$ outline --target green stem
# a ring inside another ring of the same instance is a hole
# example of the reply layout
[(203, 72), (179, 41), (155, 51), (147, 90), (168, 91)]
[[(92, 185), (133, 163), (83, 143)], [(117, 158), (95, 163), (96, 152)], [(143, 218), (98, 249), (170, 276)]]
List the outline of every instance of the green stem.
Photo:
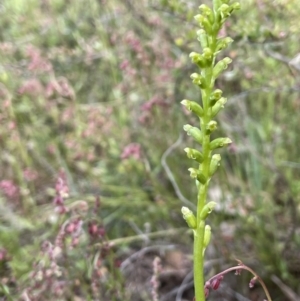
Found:
[(194, 280), (195, 296), (196, 300), (205, 301), (204, 288), (204, 276), (203, 269), (204, 265), (203, 254), (202, 249), (203, 251), (203, 243), (204, 233), (205, 223), (203, 220), (199, 225), (194, 236)]
[[(203, 142), (202, 146), (203, 150), (203, 156), (204, 160), (201, 166), (202, 172), (206, 178), (207, 182), (199, 187), (198, 197), (197, 212), (197, 216), (198, 226), (195, 232), (194, 241), (194, 271), (195, 295), (197, 301), (205, 301), (204, 286), (204, 273), (203, 268), (204, 264), (203, 251), (204, 247), (203, 243), (204, 239), (205, 221), (200, 220), (200, 214), (202, 210), (206, 203), (207, 198), (207, 194), (209, 182), (209, 169), (211, 158), (211, 153), (209, 145), (210, 143), (210, 134), (205, 134), (203, 138)], [(207, 113), (209, 107), (204, 105), (204, 117), (201, 121), (201, 128), (204, 134), (207, 125), (210, 120), (210, 117)], [(203, 96), (209, 97), (210, 91), (207, 90), (202, 93)], [(209, 100), (203, 98), (203, 104)]]
[[(211, 65), (201, 71), (208, 84), (208, 88), (201, 89), (202, 100), (204, 115), (200, 121), (200, 125), (203, 136), (202, 150), (203, 152), (203, 163), (199, 167), (207, 180), (205, 184), (201, 184), (198, 192), (197, 215), (198, 226), (194, 235), (194, 279), (195, 295), (196, 301), (205, 301), (204, 280), (204, 258), (203, 254), (204, 246), (204, 241), (205, 221), (201, 221), (200, 214), (207, 201), (207, 195), (210, 178), (209, 170), (211, 161), (210, 138), (210, 134), (206, 130), (208, 124), (211, 120), (211, 108), (209, 105), (210, 97), (214, 84), (213, 75), (214, 60), (213, 58)], [(214, 50), (216, 38), (216, 36), (212, 42), (211, 48)]]

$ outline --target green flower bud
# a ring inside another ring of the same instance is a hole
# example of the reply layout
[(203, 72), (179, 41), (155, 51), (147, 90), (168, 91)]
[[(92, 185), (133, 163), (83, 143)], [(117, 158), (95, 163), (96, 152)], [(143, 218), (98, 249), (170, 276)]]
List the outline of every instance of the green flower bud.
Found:
[(202, 139), (203, 139), (202, 133), (200, 129), (196, 127), (194, 127), (188, 124), (186, 124), (186, 126), (185, 124), (183, 128), (187, 133), (187, 135), (191, 136), (200, 144), (202, 143)]
[(207, 226), (206, 224), (204, 233), (203, 248), (203, 253), (202, 255), (204, 256), (205, 251), (207, 247), (208, 246), (211, 239), (211, 228), (208, 224)]
[(234, 3), (229, 7), (233, 10), (240, 10), (241, 7), (239, 2), (234, 2), (236, 3)]
[(223, 90), (217, 89), (213, 91), (211, 96), (210, 99), (215, 98), (213, 99), (219, 100), (221, 97), (223, 92), (221, 91)]
[(227, 100), (228, 99), (223, 97), (219, 99), (212, 108), (212, 117), (216, 116), (219, 111), (223, 108), (227, 101)]
[(213, 53), (211, 49), (207, 47), (203, 49), (203, 57), (208, 60), (211, 61), (213, 57)]
[(199, 24), (199, 26), (205, 29), (207, 33), (211, 33), (212, 29), (212, 27), (208, 19), (202, 15), (200, 14), (199, 14), (194, 17), (194, 18)]
[(201, 77), (201, 75), (197, 73), (192, 73), (190, 76), (191, 79), (194, 80), (195, 80)]
[(207, 5), (203, 4), (199, 6), (199, 9), (203, 15), (207, 16), (207, 17), (211, 24), (212, 23), (214, 22), (214, 15), (211, 9), (211, 7), (210, 9)]
[(213, 0), (213, 6), (215, 11), (217, 11), (224, 1), (220, 0)]
[(191, 159), (195, 160), (199, 163), (202, 163), (203, 161), (203, 154), (197, 150), (196, 149), (186, 148), (183, 150), (187, 153), (187, 157)]
[(217, 169), (220, 165), (221, 158), (220, 154), (214, 154), (212, 157), (210, 164), (210, 171), (209, 169), (210, 176), (211, 176), (215, 173)]
[(227, 38), (220, 39), (217, 41), (216, 48), (216, 52), (220, 52), (222, 50), (228, 47), (233, 41), (233, 39), (229, 37), (225, 37)]
[(212, 120), (207, 124), (206, 129), (206, 133), (209, 134), (216, 130), (217, 128), (217, 122), (213, 120)]
[(181, 101), (181, 104), (185, 106), (188, 110), (193, 112), (194, 113), (199, 117), (202, 117), (203, 115), (203, 108), (196, 102), (184, 99), (184, 100)]
[(225, 1), (222, 1), (223, 3), (219, 8), (218, 10), (221, 12), (226, 13), (229, 9), (231, 7), (227, 4), (223, 2)]
[(197, 178), (198, 174), (198, 170), (194, 168), (189, 168), (188, 170), (190, 173), (190, 177), (193, 178)]
[(223, 92), (221, 91), (223, 90), (217, 89), (215, 90), (214, 90), (210, 96), (210, 100), (209, 104), (210, 106), (214, 106), (217, 101), (221, 98)]
[(204, 236), (203, 245), (205, 249), (209, 244), (211, 237), (211, 227), (208, 225), (206, 225), (205, 228)]
[(202, 184), (205, 185), (207, 181), (207, 179), (204, 175), (203, 173), (199, 172), (197, 176), (197, 180)]
[(223, 0), (223, 4), (219, 7), (218, 12), (221, 15), (222, 21), (223, 24), (224, 22), (235, 10), (239, 10), (240, 8), (240, 3), (236, 2), (229, 6), (228, 3), (230, 2), (224, 3), (224, 1)]
[(214, 66), (213, 71), (213, 75), (215, 79), (222, 73), (220, 72), (222, 72), (227, 69), (228, 65), (233, 61), (228, 57), (225, 57), (225, 58), (221, 60)]
[(201, 88), (205, 88), (205, 79), (201, 75), (197, 73), (192, 73), (194, 74), (190, 74), (192, 75), (190, 76), (194, 84), (198, 85)]
[(212, 202), (207, 203), (203, 208), (200, 214), (200, 219), (204, 221), (213, 210), (214, 208), (217, 204), (218, 203), (214, 202), (210, 201)]
[(196, 229), (197, 227), (197, 223), (195, 215), (193, 213), (190, 209), (186, 207), (182, 207), (181, 211), (183, 215), (183, 217), (187, 223), (189, 227), (189, 228)]
[(193, 168), (190, 168), (188, 169), (190, 173), (190, 177), (193, 178), (197, 179), (201, 184), (205, 184), (207, 181), (206, 177), (197, 169)]
[(192, 62), (196, 64), (201, 68), (205, 68), (207, 65), (207, 63), (205, 59), (201, 54), (195, 52), (191, 52), (193, 53), (190, 53), (189, 57), (191, 58)]
[(223, 24), (225, 20), (230, 16), (231, 12), (229, 5), (225, 4), (222, 4), (218, 10), (219, 15), (220, 14), (222, 21)]
[(210, 149), (213, 150), (219, 148), (223, 148), (221, 147), (227, 146), (227, 145), (232, 143), (231, 139), (226, 137), (227, 138), (218, 138), (210, 142)]
[(191, 59), (193, 63), (198, 63), (196, 62), (200, 59), (198, 58), (201, 58), (201, 54), (195, 52), (191, 52), (189, 55), (189, 56)]
[(197, 38), (201, 45), (202, 49), (206, 48), (207, 46), (208, 48), (208, 39), (206, 31), (202, 29), (201, 29), (197, 31)]
[(200, 22), (201, 27), (203, 27), (202, 22), (204, 21), (205, 17), (203, 15), (199, 14), (198, 14), (194, 16), (194, 18), (199, 24)]

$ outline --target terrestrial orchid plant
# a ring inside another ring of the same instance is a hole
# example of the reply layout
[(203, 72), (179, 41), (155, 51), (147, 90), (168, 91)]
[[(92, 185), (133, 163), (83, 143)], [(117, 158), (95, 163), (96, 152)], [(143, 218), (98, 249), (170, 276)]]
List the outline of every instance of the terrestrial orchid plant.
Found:
[(231, 62), (229, 56), (217, 61), (218, 54), (229, 46), (234, 41), (229, 37), (219, 37), (219, 33), (226, 20), (232, 13), (240, 8), (239, 2), (230, 3), (230, 0), (213, 0), (213, 9), (203, 4), (199, 8), (201, 14), (196, 15), (195, 18), (200, 28), (196, 33), (202, 49), (201, 53), (192, 52), (190, 55), (192, 62), (199, 67), (200, 71), (191, 75), (192, 82), (201, 89), (201, 103), (184, 99), (181, 103), (189, 110), (198, 116), (200, 121), (200, 128), (188, 124), (184, 126), (184, 130), (201, 146), (200, 150), (189, 148), (185, 148), (188, 157), (198, 163), (198, 168), (189, 168), (190, 176), (195, 179), (198, 191), (197, 198), (197, 207), (195, 215), (188, 207), (182, 207), (182, 214), (188, 225), (193, 230), (194, 236), (194, 275), (195, 301), (204, 301), (208, 296), (211, 289), (217, 290), (225, 274), (234, 270), (238, 274), (243, 270), (248, 270), (253, 276), (248, 286), (253, 287), (256, 281), (260, 282), (265, 292), (268, 301), (272, 301), (270, 295), (262, 279), (249, 267), (238, 261), (238, 265), (230, 268), (214, 276), (205, 282), (204, 279), (204, 253), (210, 241), (211, 233), (211, 228), (206, 222), (207, 217), (213, 210), (217, 203), (211, 201), (207, 203), (207, 194), (210, 180), (220, 164), (221, 158), (220, 154), (216, 154), (215, 151), (230, 144), (231, 140), (225, 136), (211, 140), (211, 135), (217, 128), (217, 123), (214, 119), (227, 102), (226, 98), (222, 96), (222, 90), (214, 88), (216, 80)]

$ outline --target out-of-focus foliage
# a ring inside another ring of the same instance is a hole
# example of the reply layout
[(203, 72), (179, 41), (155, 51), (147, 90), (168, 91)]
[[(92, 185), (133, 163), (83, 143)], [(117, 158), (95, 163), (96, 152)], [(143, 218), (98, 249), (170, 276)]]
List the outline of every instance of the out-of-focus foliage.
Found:
[[(198, 121), (181, 108), (180, 101), (184, 98), (199, 100), (198, 91), (190, 83), (189, 76), (194, 70), (188, 58), (189, 52), (198, 50), (192, 17), (202, 2), (173, 0), (108, 0), (50, 0), (3, 0), (0, 5), (0, 193), (0, 248), (1, 297), (16, 300), (29, 288), (33, 288), (32, 277), (48, 264), (55, 262), (63, 272), (57, 274), (55, 291), (58, 295), (52, 299), (40, 290), (39, 300), (74, 300), (97, 300), (93, 270), (106, 286), (101, 300), (133, 299), (123, 289), (125, 285), (116, 262), (125, 260), (133, 250), (156, 242), (124, 244), (107, 254), (98, 255), (108, 241), (149, 231), (154, 232), (184, 226), (180, 212), (181, 203), (161, 163), (162, 155), (177, 139), (188, 116), (191, 124)], [(223, 151), (223, 169), (216, 175), (210, 193), (212, 200), (220, 202), (219, 213), (211, 218), (215, 240), (213, 258), (223, 258), (227, 264), (237, 257), (252, 265), (266, 280), (275, 274), (297, 293), (300, 271), (299, 245), (300, 177), (299, 144), (300, 75), (299, 22), (300, 1), (294, 0), (243, 0), (241, 11), (226, 25), (226, 34), (236, 40), (226, 54), (235, 60), (232, 66), (216, 84), (229, 96), (226, 109), (219, 119), (220, 127), (234, 142), (230, 152)], [(184, 196), (191, 200), (195, 200), (195, 192), (187, 171), (189, 165), (181, 146), (169, 154), (167, 162), (179, 188)], [(58, 190), (53, 188), (62, 169), (70, 192), (65, 204), (69, 211), (61, 215), (56, 211), (53, 202)], [(45, 244), (46, 240), (54, 245), (61, 229), (68, 229), (68, 225), (72, 230), (65, 238), (65, 248), (61, 254), (68, 254), (69, 260), (50, 260), (51, 246)], [(72, 249), (71, 235), (77, 228), (81, 229), (81, 242)], [(105, 229), (108, 236), (91, 237), (94, 224)], [(280, 289), (269, 281), (275, 300), (284, 300)], [(165, 237), (165, 242), (189, 243), (188, 239)], [(94, 212), (96, 195), (100, 197), (101, 210)], [(149, 298), (140, 286), (140, 298)]]

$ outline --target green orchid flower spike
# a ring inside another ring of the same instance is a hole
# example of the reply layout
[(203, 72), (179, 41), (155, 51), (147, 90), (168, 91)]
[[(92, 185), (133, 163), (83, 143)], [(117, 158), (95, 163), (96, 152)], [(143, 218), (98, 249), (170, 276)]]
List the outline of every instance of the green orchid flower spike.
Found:
[(186, 206), (182, 210), (183, 215), (189, 227), (194, 230), (194, 275), (195, 297), (196, 301), (205, 301), (204, 275), (203, 271), (204, 261), (203, 256), (206, 248), (209, 243), (211, 234), (211, 227), (206, 224), (206, 219), (217, 204), (213, 202), (207, 202), (207, 197), (208, 187), (211, 178), (220, 164), (221, 158), (220, 154), (212, 154), (219, 148), (225, 147), (230, 144), (231, 140), (226, 137), (222, 137), (211, 140), (211, 133), (217, 129), (217, 123), (213, 118), (223, 109), (227, 99), (223, 97), (221, 89), (215, 89), (215, 81), (229, 65), (232, 60), (227, 57), (218, 60), (217, 55), (231, 44), (233, 40), (229, 37), (218, 37), (219, 32), (226, 20), (232, 13), (240, 8), (240, 4), (237, 2), (232, 3), (228, 0), (213, 0), (213, 7), (211, 8), (204, 4), (199, 7), (200, 13), (194, 17), (200, 28), (197, 32), (197, 37), (200, 43), (202, 53), (192, 52), (190, 55), (190, 59), (200, 70), (191, 74), (192, 81), (201, 91), (201, 103), (190, 100), (183, 100), (181, 103), (189, 110), (198, 116), (200, 120), (200, 127), (187, 124), (184, 128), (188, 135), (193, 137), (196, 142), (201, 146), (199, 150), (189, 148), (185, 148), (188, 158), (192, 159), (198, 164), (198, 168), (189, 168), (191, 177), (196, 179), (198, 192), (197, 199), (197, 211), (194, 215)]

